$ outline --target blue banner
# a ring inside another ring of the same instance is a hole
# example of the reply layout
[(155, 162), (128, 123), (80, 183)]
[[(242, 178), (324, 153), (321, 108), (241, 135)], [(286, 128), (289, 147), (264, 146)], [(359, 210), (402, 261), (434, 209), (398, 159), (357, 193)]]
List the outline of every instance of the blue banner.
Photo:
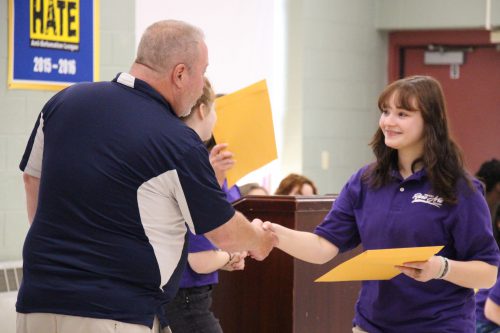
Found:
[(98, 81), (98, 0), (9, 0), (9, 88), (30, 89), (47, 89), (56, 90), (61, 89), (73, 83), (85, 81)]

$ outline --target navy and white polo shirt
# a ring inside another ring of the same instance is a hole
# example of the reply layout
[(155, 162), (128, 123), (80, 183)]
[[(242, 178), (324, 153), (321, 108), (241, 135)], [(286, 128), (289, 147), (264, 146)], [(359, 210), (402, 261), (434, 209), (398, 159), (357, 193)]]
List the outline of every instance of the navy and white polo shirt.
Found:
[[(388, 184), (378, 189), (369, 188), (362, 178), (366, 166), (353, 175), (343, 189), (323, 222), (315, 229), (315, 233), (335, 244), (343, 252), (362, 244), (365, 250), (374, 249), (446, 245), (439, 254), (451, 259), (462, 261), (478, 260), (497, 266), (499, 262), (499, 251), (492, 233), (489, 211), (479, 182), (474, 180), (475, 190), (470, 189), (462, 179), (457, 186), (458, 203), (454, 205), (446, 204), (442, 198), (432, 194), (431, 186), (425, 170), (419, 171), (404, 180), (398, 172), (393, 172), (391, 180)], [(423, 283), (401, 274), (388, 281), (364, 281), (355, 310), (354, 323), (370, 333), (413, 332), (439, 333), (446, 332), (475, 332), (475, 311), (474, 291), (443, 280), (433, 280)]]
[(40, 179), (38, 207), (23, 248), (24, 268), (23, 282), (18, 296), (17, 311), (22, 313), (43, 312), (109, 319), (151, 326), (155, 315), (162, 317), (161, 307), (174, 296), (186, 262), (186, 225), (193, 233), (203, 234), (227, 222), (235, 214), (217, 182), (205, 148), (197, 134), (178, 119), (165, 99), (148, 84), (125, 73), (121, 73), (111, 82), (76, 84), (55, 95), (44, 107), (32, 133), (20, 166), (21, 170)]

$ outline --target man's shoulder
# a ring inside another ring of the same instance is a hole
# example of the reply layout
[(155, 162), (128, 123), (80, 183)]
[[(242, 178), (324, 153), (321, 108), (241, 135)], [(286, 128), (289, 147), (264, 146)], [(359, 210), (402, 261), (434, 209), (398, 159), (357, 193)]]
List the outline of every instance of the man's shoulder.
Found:
[(173, 139), (172, 142), (176, 145), (183, 148), (183, 151), (186, 152), (190, 151), (194, 149), (205, 149), (203, 143), (199, 137), (196, 132), (186, 125), (181, 121), (177, 122), (173, 120), (170, 124), (169, 133), (163, 132), (169, 137)]
[[(106, 91), (113, 87), (113, 83), (108, 81), (102, 81), (100, 82), (79, 82), (67, 87), (54, 95), (52, 99), (57, 100), (63, 98), (65, 99), (70, 97), (83, 96), (95, 94), (99, 91), (102, 95)], [(92, 100), (90, 98), (89, 102)]]
[(114, 82), (110, 81), (100, 81), (98, 82), (82, 82), (76, 83), (72, 85), (65, 89), (65, 90), (70, 91), (101, 91), (103, 90), (117, 88), (117, 86)]

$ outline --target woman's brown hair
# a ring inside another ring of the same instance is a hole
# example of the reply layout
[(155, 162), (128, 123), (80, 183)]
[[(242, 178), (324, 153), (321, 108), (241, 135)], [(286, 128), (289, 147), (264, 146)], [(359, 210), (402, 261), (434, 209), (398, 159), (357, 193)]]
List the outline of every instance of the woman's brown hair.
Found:
[(300, 190), (305, 183), (311, 186), (314, 194), (317, 194), (317, 189), (313, 182), (307, 178), (301, 175), (295, 174), (290, 174), (281, 181), (275, 193), (277, 195), (289, 195), (296, 186)]
[[(464, 178), (471, 187), (470, 181), (464, 170), (463, 159), (460, 149), (451, 137), (449, 133), (444, 95), (440, 83), (432, 77), (426, 76), (411, 76), (396, 81), (388, 85), (379, 96), (378, 107), (383, 112), (390, 98), (394, 95), (396, 107), (412, 111), (420, 111), (424, 121), (424, 147), (422, 156), (413, 162), (412, 171), (417, 163), (421, 163), (426, 171), (434, 194), (440, 196), (448, 203), (456, 203), (456, 186), (459, 179)], [(376, 161), (368, 169), (363, 178), (371, 187), (378, 188), (388, 183), (391, 176), (391, 170), (398, 168), (398, 155), (396, 150), (385, 145), (383, 131), (379, 128), (376, 132), (370, 144), (376, 157)]]

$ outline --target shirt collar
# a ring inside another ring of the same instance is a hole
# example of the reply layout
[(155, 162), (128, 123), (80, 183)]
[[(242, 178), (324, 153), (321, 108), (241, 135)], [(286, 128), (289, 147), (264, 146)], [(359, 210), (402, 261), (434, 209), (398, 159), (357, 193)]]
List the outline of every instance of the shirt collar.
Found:
[(400, 181), (410, 181), (412, 180), (419, 181), (428, 175), (424, 167), (422, 169), (414, 173), (410, 176), (408, 178), (404, 179), (403, 178), (397, 169), (391, 169), (391, 173), (390, 173), (392, 177)]
[(111, 82), (116, 82), (123, 85), (133, 89), (141, 92), (149, 96), (164, 106), (171, 113), (177, 117), (171, 106), (167, 100), (157, 91), (146, 82), (135, 77), (128, 73), (120, 72), (116, 76)]

